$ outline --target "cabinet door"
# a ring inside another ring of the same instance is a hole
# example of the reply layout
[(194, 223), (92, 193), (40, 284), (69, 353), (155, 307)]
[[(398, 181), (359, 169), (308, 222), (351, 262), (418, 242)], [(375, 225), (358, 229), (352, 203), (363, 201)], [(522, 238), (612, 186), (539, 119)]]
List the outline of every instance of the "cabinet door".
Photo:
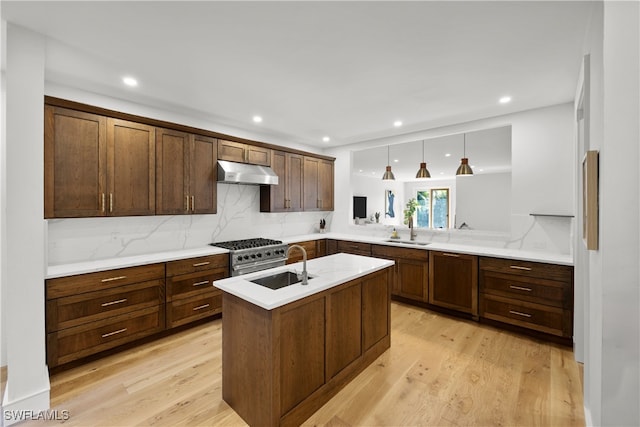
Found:
[(388, 268), (381, 272), (365, 279), (362, 283), (362, 330), (363, 352), (366, 351), (390, 333), (389, 301), (390, 295), (389, 285), (392, 268)]
[(189, 193), (191, 208), (191, 213), (200, 214), (213, 214), (217, 212), (217, 140), (199, 135), (195, 135), (191, 144), (190, 161), (190, 178)]
[(278, 185), (261, 186), (261, 212), (283, 212), (287, 211), (288, 203), (288, 193), (287, 189), (288, 177), (287, 157), (285, 152), (273, 150), (272, 153), (271, 167), (278, 177), (279, 179)]
[(109, 215), (117, 216), (138, 215), (155, 215), (155, 128), (147, 125), (116, 119), (107, 118), (107, 166), (109, 203)]
[(243, 163), (245, 162), (245, 144), (240, 143), (231, 141), (222, 140), (218, 140), (218, 158), (221, 160), (238, 162)]
[(45, 106), (45, 196), (44, 205), (46, 218), (79, 217), (101, 216), (105, 214), (106, 170), (106, 117), (60, 108)]
[(246, 145), (246, 158), (245, 162), (247, 163), (266, 166), (270, 166), (271, 158), (271, 150), (263, 147), (259, 147), (251, 145)]
[(418, 301), (427, 302), (428, 298), (428, 262), (409, 259), (398, 258), (396, 261), (396, 287), (398, 295)]
[(320, 160), (318, 174), (318, 196), (319, 200), (318, 203), (320, 210), (326, 211), (330, 211), (334, 209), (334, 191), (333, 193), (334, 185), (334, 166), (332, 161), (324, 160)]
[(189, 172), (189, 147), (191, 140), (191, 134), (165, 129), (156, 129), (156, 213), (169, 215), (187, 213), (190, 207), (188, 198), (189, 184), (188, 180)]
[(318, 203), (319, 197), (318, 190), (319, 168), (319, 159), (305, 156), (304, 159), (304, 178), (303, 176), (304, 186), (303, 209), (306, 211), (315, 211), (320, 210)]
[(303, 194), (304, 190), (303, 185), (303, 175), (304, 167), (303, 156), (291, 153), (287, 153), (287, 189), (288, 211), (302, 211), (303, 207)]
[(327, 355), (327, 380), (333, 377), (355, 360), (362, 354), (362, 343), (361, 339), (362, 329), (362, 312), (361, 281), (355, 281), (349, 286), (343, 287), (327, 296), (327, 313), (326, 317), (327, 329), (326, 343)]
[(477, 278), (478, 264), (478, 256), (432, 251), (430, 255), (430, 273), (429, 303), (435, 305), (471, 314), (474, 316), (478, 316), (478, 282)]

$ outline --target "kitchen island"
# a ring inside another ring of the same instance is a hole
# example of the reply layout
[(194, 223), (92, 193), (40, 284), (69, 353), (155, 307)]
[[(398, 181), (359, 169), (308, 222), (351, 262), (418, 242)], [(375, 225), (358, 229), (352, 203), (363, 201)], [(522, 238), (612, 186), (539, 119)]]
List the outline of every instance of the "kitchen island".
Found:
[(223, 291), (223, 399), (250, 425), (278, 426), (283, 425), (299, 425), (324, 404), (359, 373), (390, 347), (390, 298), (392, 261), (341, 253), (308, 261), (309, 285), (293, 284), (274, 291), (251, 281), (285, 271), (302, 271), (302, 262), (264, 271), (213, 282), (215, 286)]

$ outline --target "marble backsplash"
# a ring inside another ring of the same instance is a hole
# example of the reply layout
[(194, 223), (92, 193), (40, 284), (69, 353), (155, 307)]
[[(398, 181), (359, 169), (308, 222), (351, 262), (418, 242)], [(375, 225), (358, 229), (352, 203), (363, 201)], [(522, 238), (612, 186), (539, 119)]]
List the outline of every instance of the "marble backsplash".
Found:
[(218, 184), (218, 195), (217, 214), (203, 215), (152, 216), (134, 217), (52, 219), (47, 221), (48, 251), (48, 265), (55, 265), (183, 249), (197, 248), (213, 242), (257, 237), (276, 238), (313, 233), (318, 231), (320, 219), (326, 219), (327, 229), (331, 229), (332, 212), (260, 213), (259, 208), (259, 187), (251, 185)]

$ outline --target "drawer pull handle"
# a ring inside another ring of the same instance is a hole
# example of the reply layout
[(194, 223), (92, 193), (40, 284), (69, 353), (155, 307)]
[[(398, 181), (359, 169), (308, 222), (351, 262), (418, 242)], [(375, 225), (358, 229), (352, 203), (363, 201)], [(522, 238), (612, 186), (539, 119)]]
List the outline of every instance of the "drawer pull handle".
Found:
[(531, 271), (532, 269), (533, 268), (527, 267), (518, 266), (514, 265), (511, 265), (510, 268), (513, 269), (528, 271)]
[(195, 287), (205, 285), (209, 283), (209, 281), (207, 280), (204, 281), (193, 283), (194, 288)]
[(126, 302), (128, 300), (125, 298), (117, 300), (115, 300), (110, 302), (104, 303), (101, 304), (102, 307), (105, 307), (117, 304)]
[(114, 335), (122, 333), (128, 330), (126, 329), (128, 328), (123, 328), (109, 333), (103, 334), (102, 333), (102, 338), (106, 338)]
[(197, 267), (209, 265), (211, 263), (209, 262), (199, 262), (201, 263), (197, 263), (193, 264), (193, 267)]
[(514, 285), (510, 285), (511, 290), (512, 289), (525, 291), (530, 292), (533, 290), (531, 288), (523, 287)]
[(524, 313), (512, 310), (510, 310), (509, 313), (524, 317), (530, 318), (533, 316), (530, 314)]
[(456, 257), (460, 257), (460, 255), (459, 254), (447, 253), (442, 253), (443, 256)]
[(206, 304), (193, 308), (193, 311), (196, 311), (207, 308), (211, 305), (209, 304)]
[(106, 283), (104, 282), (108, 282), (125, 279), (128, 276), (115, 276), (117, 277), (105, 278), (107, 279), (102, 279), (101, 282)]

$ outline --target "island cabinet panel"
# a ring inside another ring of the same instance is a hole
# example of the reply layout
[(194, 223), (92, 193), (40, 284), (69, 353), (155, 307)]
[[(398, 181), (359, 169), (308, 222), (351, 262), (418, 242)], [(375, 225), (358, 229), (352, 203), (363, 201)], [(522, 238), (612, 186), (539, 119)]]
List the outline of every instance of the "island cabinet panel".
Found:
[(47, 364), (53, 367), (118, 346), (161, 331), (165, 328), (165, 264), (153, 264), (144, 266), (126, 268), (46, 280), (46, 319), (47, 341)]
[[(319, 388), (325, 383), (325, 298), (318, 298), (299, 305), (294, 305), (290, 310), (283, 310), (280, 316), (280, 367), (281, 413), (288, 412)], [(286, 335), (297, 337), (300, 339), (288, 339)]]
[(214, 255), (166, 262), (166, 281), (167, 327), (171, 328), (189, 323), (194, 321), (221, 313), (222, 309), (222, 292), (213, 286), (213, 281), (229, 277), (229, 254)]
[(271, 310), (270, 311), (223, 291), (223, 304), (224, 310), (223, 335), (223, 398), (249, 425), (276, 426), (300, 425), (375, 359), (390, 347), (390, 267)]
[(391, 283), (392, 270), (389, 269), (384, 271), (374, 274), (363, 280), (362, 285), (362, 349), (365, 352), (382, 340), (390, 335), (390, 313), (384, 308), (390, 305), (390, 286), (387, 284)]
[(478, 257), (474, 255), (434, 251), (431, 250), (429, 264), (430, 285), (429, 290), (429, 303), (438, 306), (470, 314), (477, 318), (478, 314)]
[(382, 245), (371, 245), (371, 255), (380, 258), (393, 260), (395, 263), (393, 270), (392, 287), (392, 295), (399, 296), (408, 299), (420, 302), (428, 302), (429, 274), (429, 252), (421, 249), (404, 248)]
[(573, 333), (573, 267), (544, 263), (482, 257), (480, 257), (480, 318), (486, 319), (549, 335), (563, 339), (565, 344), (570, 344)]
[(327, 298), (327, 378), (331, 378), (362, 355), (361, 333), (362, 329), (362, 287), (360, 281), (356, 281), (345, 287), (344, 285), (338, 290), (329, 294)]

